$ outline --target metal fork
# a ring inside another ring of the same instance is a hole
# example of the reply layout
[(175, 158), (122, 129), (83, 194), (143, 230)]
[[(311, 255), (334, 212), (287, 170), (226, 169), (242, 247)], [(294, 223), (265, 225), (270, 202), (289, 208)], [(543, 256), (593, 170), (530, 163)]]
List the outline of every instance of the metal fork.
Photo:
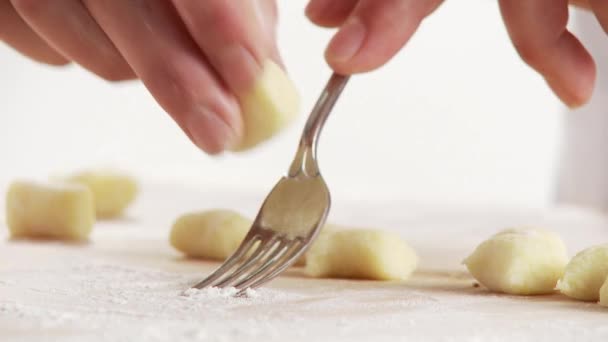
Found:
[(205, 279), (193, 287), (200, 289), (210, 286), (219, 287), (234, 286), (241, 294), (248, 288), (256, 288), (273, 279), (297, 260), (308, 248), (325, 222), (330, 209), (330, 193), (320, 173), (316, 158), (316, 150), (322, 127), (349, 78), (333, 73), (311, 113), (305, 126), (296, 155), (291, 165), (287, 176), (282, 177), (266, 198), (248, 233), (239, 247), (221, 266)]

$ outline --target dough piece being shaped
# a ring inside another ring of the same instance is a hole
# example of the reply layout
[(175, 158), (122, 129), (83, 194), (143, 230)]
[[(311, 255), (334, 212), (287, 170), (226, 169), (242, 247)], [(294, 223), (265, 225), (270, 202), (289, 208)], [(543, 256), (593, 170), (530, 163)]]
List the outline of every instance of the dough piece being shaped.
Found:
[(282, 69), (272, 61), (268, 60), (263, 64), (263, 71), (251, 90), (247, 93), (239, 98), (239, 100), (243, 115), (244, 126), (243, 137), (239, 144), (231, 149), (234, 151), (241, 151), (249, 149), (270, 138), (287, 125), (294, 120), (298, 113), (299, 107), (299, 94), (295, 86)]
[(106, 170), (92, 170), (79, 173), (67, 178), (66, 181), (79, 183), (88, 186), (92, 191), (95, 203), (96, 215), (99, 218), (110, 218), (120, 216), (124, 211), (134, 200), (137, 194), (138, 188), (135, 179), (128, 175), (116, 171)]
[(309, 275), (315, 277), (348, 278), (353, 278), (377, 280), (404, 280), (408, 278), (417, 266), (418, 257), (414, 251), (398, 234), (386, 231), (367, 229), (363, 230), (357, 229), (345, 229), (321, 235), (317, 241), (310, 249), (307, 254), (305, 272)]
[(218, 209), (201, 212), (194, 212), (183, 215), (177, 219), (172, 228), (170, 235), (170, 242), (172, 246), (189, 257), (209, 259), (222, 261), (231, 255), (238, 247), (245, 237), (251, 226), (252, 221), (244, 217), (235, 211)]
[(11, 236), (15, 238), (37, 238), (75, 240), (85, 240), (89, 235), (95, 221), (95, 213), (93, 196), (90, 190), (85, 186), (77, 184), (61, 183), (41, 183), (18, 181), (10, 185), (6, 199), (6, 217)]
[(558, 289), (564, 294), (572, 298), (585, 301), (598, 301), (600, 289), (608, 276), (608, 244), (588, 248), (576, 254), (568, 264), (564, 274), (558, 284)]
[(561, 238), (555, 233), (546, 230), (526, 228), (522, 229), (508, 229), (500, 232), (480, 244), (470, 256), (463, 261), (473, 277), (483, 285), (492, 291), (518, 295), (531, 295), (552, 293), (568, 262), (568, 258), (566, 248)]

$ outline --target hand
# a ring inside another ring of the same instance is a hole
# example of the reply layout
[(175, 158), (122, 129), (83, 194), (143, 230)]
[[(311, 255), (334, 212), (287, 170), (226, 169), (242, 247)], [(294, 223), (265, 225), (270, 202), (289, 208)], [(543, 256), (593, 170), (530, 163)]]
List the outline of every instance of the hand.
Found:
[[(594, 61), (590, 54), (573, 34), (567, 30), (569, 0), (537, 0), (529, 1), (507, 0), (499, 0), (502, 15), (513, 44), (524, 61), (542, 75), (555, 94), (569, 107), (577, 107), (587, 102), (592, 95), (596, 76), (596, 69)], [(603, 0), (590, 0), (586, 5), (591, 5), (604, 29), (608, 29), (608, 4)], [(584, 3), (585, 1), (577, 0), (572, 3)]]
[[(349, 74), (369, 71), (379, 67), (395, 55), (410, 38), (424, 18), (429, 15), (441, 4), (442, 0), (310, 0), (306, 12), (309, 19), (320, 26), (340, 28), (326, 49), (326, 58), (331, 67), (339, 73)], [(555, 93), (568, 106), (575, 107), (584, 104), (590, 97), (594, 87), (596, 71), (593, 59), (576, 37), (569, 32), (566, 27), (568, 19), (568, 0), (499, 0), (502, 15), (512, 41), (523, 60), (542, 75)], [(608, 3), (604, 0), (578, 0), (573, 2), (585, 5), (593, 10), (604, 29), (608, 32)]]
[(350, 74), (370, 71), (383, 65), (395, 55), (411, 37), (423, 19), (430, 14), (441, 4), (442, 0), (310, 0), (305, 13), (311, 21), (320, 26), (339, 29), (328, 45), (325, 55), (327, 61), (336, 72), (344, 74)]
[(140, 78), (161, 106), (169, 113), (195, 144), (209, 153), (218, 153), (238, 142), (242, 133), (242, 120), (237, 98), (252, 85), (261, 70), (261, 63), (268, 58), (280, 62), (275, 39), (275, 27), (277, 16), (274, 0), (107, 0), (0, 0), (0, 39), (25, 55), (44, 63), (60, 65), (74, 62), (109, 81), (116, 81)]

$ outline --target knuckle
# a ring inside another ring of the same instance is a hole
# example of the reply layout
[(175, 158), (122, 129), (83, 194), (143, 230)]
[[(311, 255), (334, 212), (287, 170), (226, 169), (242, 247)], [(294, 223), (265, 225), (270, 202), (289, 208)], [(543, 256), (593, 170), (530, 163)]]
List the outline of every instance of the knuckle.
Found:
[(166, 87), (173, 93), (182, 98), (183, 104), (187, 107), (190, 103), (194, 102), (195, 95), (194, 92), (195, 86), (191, 83), (191, 78), (186, 70), (177, 63), (169, 63), (162, 66), (162, 71), (158, 72), (155, 79), (160, 89)]
[(191, 81), (187, 71), (177, 63), (170, 62), (166, 63), (157, 62), (148, 64), (140, 75), (143, 81), (160, 104), (170, 113), (178, 116), (191, 110), (195, 105), (195, 86)]
[(164, 109), (175, 117), (180, 117), (199, 110), (203, 107), (218, 113), (230, 110), (224, 103), (228, 96), (211, 71), (182, 55), (169, 53), (149, 61), (147, 65), (137, 72), (139, 76), (155, 98)]
[(206, 8), (206, 12), (205, 18), (209, 23), (209, 27), (217, 27), (219, 31), (224, 29), (222, 28), (227, 28), (226, 33), (231, 32), (231, 28), (238, 27), (242, 24), (239, 19), (237, 15), (240, 12), (238, 7), (233, 7), (236, 5), (230, 1), (226, 2), (220, 1), (219, 2), (215, 2)]

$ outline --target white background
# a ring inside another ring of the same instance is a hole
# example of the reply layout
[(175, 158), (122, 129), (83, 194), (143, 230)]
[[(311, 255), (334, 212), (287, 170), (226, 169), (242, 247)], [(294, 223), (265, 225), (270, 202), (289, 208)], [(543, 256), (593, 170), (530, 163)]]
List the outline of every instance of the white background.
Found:
[[(397, 198), (409, 201), (440, 203), (497, 203), (536, 207), (548, 204), (553, 198), (563, 108), (549, 91), (542, 79), (520, 61), (507, 37), (495, 2), (483, 0), (447, 1), (435, 14), (424, 22), (418, 33), (396, 59), (377, 72), (353, 77), (325, 130), (320, 147), (321, 168), (335, 198)], [(50, 174), (94, 166), (117, 166), (149, 180), (182, 184), (203, 189), (210, 187), (267, 191), (286, 169), (294, 151), (303, 122), (330, 73), (321, 56), (332, 31), (315, 28), (303, 16), (304, 1), (281, 1), (280, 46), (290, 73), (300, 89), (303, 99), (303, 112), (298, 122), (278, 138), (248, 154), (208, 157), (197, 150), (138, 83), (113, 84), (97, 79), (77, 67), (54, 69), (30, 62), (4, 46), (0, 47), (0, 147), (1, 187), (15, 177), (43, 178)]]

